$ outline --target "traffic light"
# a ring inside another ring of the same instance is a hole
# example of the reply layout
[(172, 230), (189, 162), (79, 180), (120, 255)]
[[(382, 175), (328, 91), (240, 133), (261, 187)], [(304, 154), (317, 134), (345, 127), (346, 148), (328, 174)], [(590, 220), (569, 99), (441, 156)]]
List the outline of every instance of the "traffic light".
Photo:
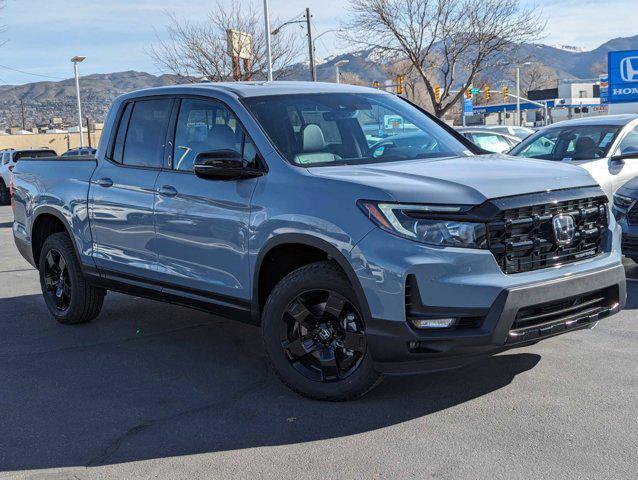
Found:
[(378, 89), (380, 85), (378, 81), (374, 80), (372, 84), (373, 88), (377, 88)]
[(436, 102), (440, 102), (441, 98), (440, 86), (437, 84), (434, 85), (434, 90), (435, 98)]
[(508, 100), (508, 88), (505, 84), (502, 89), (503, 95), (503, 100), (506, 101)]
[(399, 95), (403, 94), (403, 76), (398, 74), (396, 79), (397, 81), (397, 94)]
[(472, 98), (472, 93), (471, 88), (468, 88), (465, 93), (465, 95), (468, 100)]
[(490, 87), (487, 85), (485, 85), (484, 90), (484, 97), (486, 101), (489, 101), (490, 99)]

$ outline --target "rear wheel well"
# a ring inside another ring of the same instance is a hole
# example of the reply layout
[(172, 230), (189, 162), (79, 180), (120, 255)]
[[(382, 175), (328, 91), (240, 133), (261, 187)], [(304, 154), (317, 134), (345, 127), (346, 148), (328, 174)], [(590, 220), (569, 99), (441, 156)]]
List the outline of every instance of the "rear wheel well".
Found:
[(306, 265), (320, 261), (331, 260), (339, 269), (343, 271), (341, 267), (336, 261), (332, 260), (330, 255), (322, 249), (304, 244), (283, 244), (275, 247), (267, 253), (262, 262), (259, 270), (258, 287), (258, 295), (259, 311), (261, 312), (271, 292), (280, 280), (293, 271)]
[(63, 222), (53, 214), (41, 214), (36, 219), (32, 228), (32, 248), (34, 261), (37, 266), (39, 263), (39, 259), (42, 248), (46, 239), (53, 234), (61, 232), (69, 234)]

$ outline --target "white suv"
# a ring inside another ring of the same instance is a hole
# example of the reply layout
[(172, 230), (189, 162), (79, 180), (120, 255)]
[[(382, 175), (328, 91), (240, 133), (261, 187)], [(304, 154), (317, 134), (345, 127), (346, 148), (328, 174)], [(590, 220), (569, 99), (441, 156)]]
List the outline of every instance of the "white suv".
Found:
[(0, 162), (0, 205), (8, 205), (10, 202), (9, 188), (11, 179), (12, 171), (17, 161), (21, 158), (46, 157), (57, 156), (57, 154), (54, 150), (43, 148), (30, 148), (17, 150), (9, 149), (1, 151)]

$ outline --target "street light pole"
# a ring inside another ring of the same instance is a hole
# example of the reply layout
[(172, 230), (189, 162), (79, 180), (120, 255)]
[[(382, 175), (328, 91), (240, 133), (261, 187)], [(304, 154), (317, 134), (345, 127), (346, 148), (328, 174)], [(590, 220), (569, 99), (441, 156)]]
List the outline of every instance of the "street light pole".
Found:
[(337, 62), (336, 62), (334, 66), (335, 70), (335, 80), (338, 85), (340, 82), (340, 66), (344, 65), (350, 62), (348, 61), (350, 60), (342, 60)]
[(82, 117), (81, 100), (79, 83), (78, 64), (85, 60), (87, 58), (84, 56), (74, 56), (71, 60), (74, 66), (74, 75), (76, 88), (77, 104), (78, 111), (79, 129), (79, 147), (83, 149), (84, 143), (83, 138)]
[(265, 30), (266, 42), (267, 64), (267, 77), (269, 82), (273, 81), (272, 63), (271, 40), (271, 34), (269, 12), (269, 7), (268, 0), (264, 0), (264, 8)]

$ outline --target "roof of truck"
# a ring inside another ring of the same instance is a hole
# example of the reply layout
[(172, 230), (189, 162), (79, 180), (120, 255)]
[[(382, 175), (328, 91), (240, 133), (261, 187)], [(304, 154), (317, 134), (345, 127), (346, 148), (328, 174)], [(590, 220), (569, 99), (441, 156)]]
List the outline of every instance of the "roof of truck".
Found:
[(321, 93), (374, 93), (383, 92), (373, 88), (342, 84), (323, 82), (297, 81), (275, 81), (271, 82), (261, 81), (249, 82), (210, 82), (150, 88), (142, 91), (146, 94), (155, 93), (161, 93), (163, 94), (173, 92), (177, 94), (189, 90), (189, 91), (204, 89), (229, 92), (241, 97), (251, 97), (288, 94)]

